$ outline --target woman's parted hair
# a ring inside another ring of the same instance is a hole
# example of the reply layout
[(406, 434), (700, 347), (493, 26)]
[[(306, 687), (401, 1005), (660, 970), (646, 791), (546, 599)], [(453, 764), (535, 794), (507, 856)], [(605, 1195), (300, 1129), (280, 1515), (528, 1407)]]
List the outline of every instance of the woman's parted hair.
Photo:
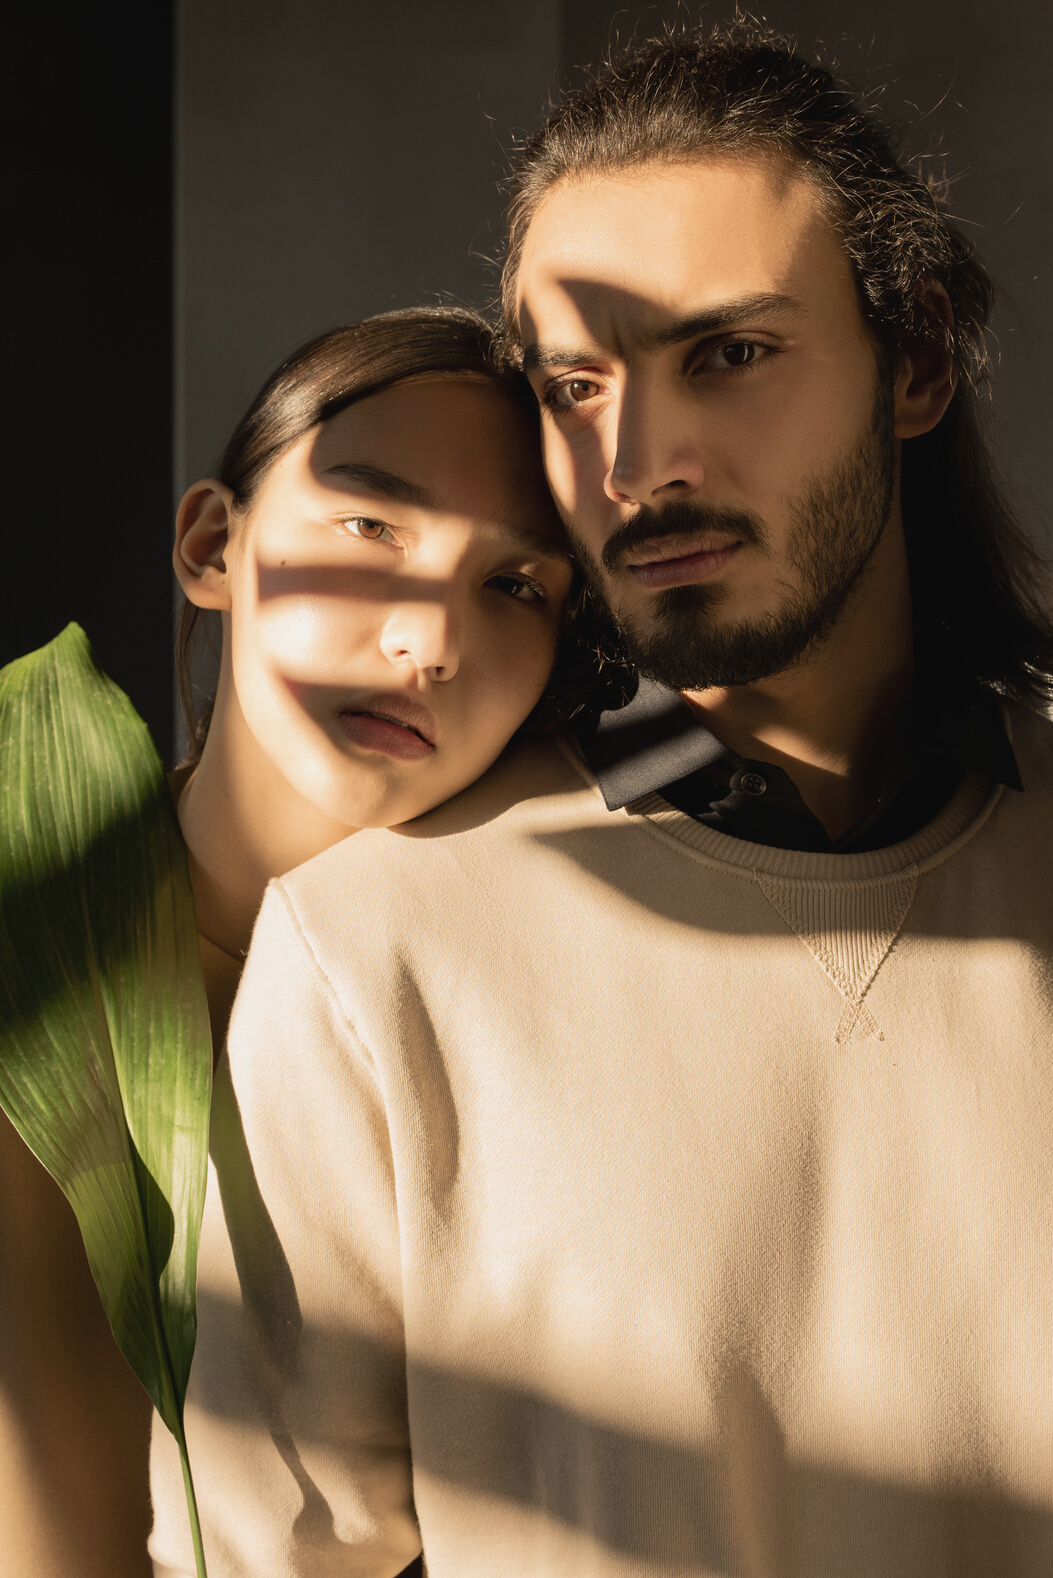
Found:
[[(323, 333), (288, 357), (265, 383), (229, 439), (214, 475), (231, 490), (236, 512), (248, 510), (273, 463), (304, 435), (357, 401), (407, 380), (428, 375), (462, 376), (488, 381), (518, 403), (536, 434), (538, 426), (538, 404), (526, 380), (502, 354), (494, 331), (481, 317), (465, 309), (424, 307), (389, 312)], [(548, 688), (518, 733), (543, 735), (607, 704), (617, 704), (633, 683), (605, 619), (576, 568), (563, 626), (557, 659)], [(199, 711), (194, 704), (191, 654), (200, 609), (186, 600), (179, 614), (176, 643), (177, 680), (189, 738), (188, 763), (198, 761), (208, 732), (214, 697)]]
[[(903, 445), (902, 497), (920, 650), (952, 661), (998, 691), (1045, 705), (1053, 696), (1053, 624), (1047, 599), (1048, 567), (1013, 510), (989, 448), (980, 398), (989, 374), (986, 328), (994, 294), (990, 278), (947, 213), (943, 189), (899, 158), (890, 132), (847, 86), (788, 39), (745, 15), (734, 20), (709, 29), (672, 30), (663, 38), (632, 42), (559, 101), (520, 152), (510, 183), (509, 237), (502, 279), (502, 298), (511, 358), (518, 352), (516, 285), (525, 237), (538, 206), (550, 190), (568, 179), (656, 162), (682, 164), (707, 155), (766, 154), (788, 160), (814, 182), (853, 268), (862, 315), (875, 341), (880, 368), (890, 377), (901, 349), (909, 340), (935, 339), (952, 357), (958, 383), (950, 407), (936, 429)], [(922, 301), (921, 287), (934, 279), (947, 291), (954, 323), (946, 326)]]

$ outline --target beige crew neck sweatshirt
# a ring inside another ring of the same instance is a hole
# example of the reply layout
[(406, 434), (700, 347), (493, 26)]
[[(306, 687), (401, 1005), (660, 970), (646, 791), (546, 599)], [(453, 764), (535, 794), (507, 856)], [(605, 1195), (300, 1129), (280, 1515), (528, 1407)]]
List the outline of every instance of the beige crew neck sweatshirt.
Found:
[[(186, 1415), (210, 1578), (390, 1578), (423, 1546), (429, 1578), (606, 1578), (734, 1574), (749, 1578), (1050, 1578), (1053, 1543), (1053, 725), (1012, 709), (1023, 795), (968, 777), (939, 818), (907, 843), (862, 855), (803, 854), (748, 845), (693, 822), (655, 797), (611, 815), (572, 747), (551, 743), (510, 751), (477, 786), (399, 833), (359, 833), (268, 890), (218, 1078), (200, 1277), (200, 1333)], [(156, 1574), (193, 1574), (178, 1459), (160, 1427), (154, 1445)]]

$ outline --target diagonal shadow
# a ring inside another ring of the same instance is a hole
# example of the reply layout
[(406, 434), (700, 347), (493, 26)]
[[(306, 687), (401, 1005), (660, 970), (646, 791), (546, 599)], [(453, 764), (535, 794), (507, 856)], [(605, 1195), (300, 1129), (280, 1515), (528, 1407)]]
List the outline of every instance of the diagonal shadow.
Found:
[[(795, 1572), (852, 1573), (852, 1578), (887, 1578), (888, 1573), (937, 1574), (942, 1578), (1034, 1578), (1053, 1569), (1053, 1508), (1021, 1500), (994, 1483), (919, 1486), (833, 1462), (803, 1462), (790, 1457), (774, 1410), (747, 1365), (729, 1367), (716, 1396), (717, 1433), (711, 1447), (690, 1446), (592, 1418), (552, 1397), (466, 1370), (449, 1369), (411, 1356), (406, 1370), (408, 1431), (414, 1472), (466, 1492), (526, 1508), (590, 1538), (625, 1560), (659, 1564), (687, 1572), (790, 1578)], [(362, 1332), (330, 1328), (302, 1334), (334, 1374), (373, 1377), (401, 1365), (401, 1358)], [(332, 1538), (333, 1513), (305, 1469), (282, 1416), (280, 1395), (291, 1375), (277, 1376), (270, 1431), (305, 1500), (295, 1534), (305, 1548), (326, 1530)], [(212, 1353), (229, 1353), (244, 1341), (242, 1309), (235, 1302), (208, 1293), (199, 1295), (199, 1313)], [(210, 1386), (195, 1401), (215, 1417), (240, 1420), (255, 1412), (255, 1403), (223, 1385)], [(298, 1447), (338, 1449), (319, 1412)], [(427, 1556), (428, 1525), (422, 1531)]]
[[(606, 821), (531, 833), (532, 840), (567, 864), (570, 884), (578, 888), (580, 872), (620, 898), (680, 927), (736, 934), (736, 916), (725, 908), (701, 914), (699, 870), (686, 847), (669, 846), (619, 813), (607, 813)], [(541, 753), (537, 743), (511, 744), (484, 777), (432, 811), (389, 831), (393, 837), (426, 841), (474, 831), (500, 818), (518, 799), (543, 800), (549, 795), (568, 796), (566, 763), (553, 741), (545, 741)], [(1046, 922), (1019, 902), (1017, 868), (997, 858), (996, 850), (986, 860), (982, 875), (986, 903), (983, 908), (969, 902), (966, 890), (962, 903), (944, 902), (935, 907), (913, 904), (908, 929), (917, 934), (958, 940), (1002, 938), (1017, 941), (1030, 950), (1043, 941), (1035, 929)], [(774, 908), (756, 906), (744, 936), (784, 936), (787, 929)], [(966, 884), (979, 879), (963, 864), (955, 871), (954, 880)], [(1038, 802), (1034, 809), (1036, 824), (1044, 807)], [(1046, 844), (1041, 844), (1036, 858), (1045, 858)], [(545, 878), (558, 891), (559, 879)], [(742, 881), (750, 880), (749, 870), (742, 870)]]
[(362, 566), (331, 562), (314, 565), (270, 565), (262, 563), (257, 566), (257, 596), (261, 605), (288, 597), (304, 597), (339, 600), (349, 598), (390, 603), (396, 596), (399, 602), (422, 602), (440, 605), (449, 600), (451, 584), (448, 578), (400, 575), (396, 583), (390, 571), (377, 570)]
[[(416, 1475), (537, 1512), (629, 1561), (663, 1563), (675, 1570), (785, 1578), (804, 1572), (886, 1578), (888, 1574), (939, 1574), (941, 1578), (1034, 1578), (1053, 1569), (1053, 1507), (1021, 1500), (993, 1482), (918, 1485), (835, 1462), (804, 1461), (791, 1457), (775, 1410), (747, 1359), (730, 1356), (717, 1377), (712, 1399), (715, 1428), (711, 1441), (694, 1445), (591, 1416), (551, 1395), (400, 1351), (357, 1329), (304, 1323), (290, 1267), (257, 1184), (225, 1058), (217, 1078), (212, 1148), (243, 1301), (199, 1291), (199, 1321), (204, 1340), (193, 1388), (198, 1408), (236, 1422), (260, 1413), (304, 1501), (293, 1532), (298, 1551), (306, 1555), (335, 1540), (333, 1511), (302, 1462), (304, 1447), (338, 1450), (355, 1425), (320, 1407), (291, 1429), (287, 1415), (305, 1370), (339, 1377), (339, 1391), (364, 1398), (364, 1416), (393, 1420), (384, 1449), (401, 1446)], [(231, 1379), (240, 1369), (228, 1359), (241, 1348), (258, 1382), (251, 1397)]]
[[(554, 852), (575, 870), (575, 887), (581, 872), (602, 883), (629, 905), (641, 906), (658, 918), (696, 930), (758, 938), (786, 934), (775, 908), (755, 906), (748, 926), (737, 920), (733, 910), (708, 906), (705, 916), (701, 912), (697, 866), (675, 848), (668, 852), (637, 827), (613, 815), (609, 825), (533, 834), (534, 841)], [(1013, 940), (1029, 951), (1045, 944), (1045, 918), (1019, 901), (1019, 868), (989, 860), (983, 871), (985, 907), (967, 903), (913, 904), (905, 929), (915, 934), (961, 941)], [(953, 881), (968, 883), (970, 873), (954, 871)], [(648, 836), (647, 852), (642, 858), (640, 838)]]
[[(573, 830), (535, 834), (535, 842), (552, 851), (575, 868), (574, 887), (580, 886), (580, 872), (601, 883), (629, 904), (643, 907), (653, 915), (694, 931), (718, 929), (723, 935), (737, 932), (734, 912), (711, 910), (708, 926), (700, 914), (697, 866), (675, 850), (667, 851), (640, 827), (612, 815), (609, 826), (584, 826)], [(758, 937), (784, 935), (787, 928), (771, 905), (753, 907), (757, 923), (738, 927), (739, 934)]]

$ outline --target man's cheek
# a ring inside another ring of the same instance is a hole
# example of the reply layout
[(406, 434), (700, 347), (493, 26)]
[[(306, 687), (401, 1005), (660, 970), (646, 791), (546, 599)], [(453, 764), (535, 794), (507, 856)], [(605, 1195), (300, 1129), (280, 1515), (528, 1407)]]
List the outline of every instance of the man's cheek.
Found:
[(594, 445), (571, 444), (560, 435), (546, 442), (546, 469), (551, 490), (563, 517), (579, 527), (596, 512), (597, 505), (602, 505), (604, 468), (602, 458)]

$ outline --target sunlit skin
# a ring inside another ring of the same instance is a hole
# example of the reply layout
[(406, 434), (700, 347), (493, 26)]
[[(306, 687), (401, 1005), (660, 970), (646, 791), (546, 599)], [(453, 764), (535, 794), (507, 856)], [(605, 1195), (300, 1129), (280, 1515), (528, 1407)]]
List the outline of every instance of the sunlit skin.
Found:
[[(877, 355), (861, 315), (850, 265), (814, 185), (785, 164), (756, 155), (736, 160), (705, 159), (570, 180), (547, 194), (529, 225), (517, 283), (519, 327), (528, 373), (541, 403), (546, 469), (560, 512), (600, 571), (611, 606), (645, 632), (655, 626), (654, 599), (668, 585), (709, 583), (723, 593), (717, 617), (731, 623), (773, 611), (797, 586), (800, 576), (787, 557), (792, 501), (857, 447), (871, 419), (877, 388)], [(896, 764), (913, 667), (910, 587), (897, 487), (895, 500), (872, 562), (830, 637), (788, 670), (748, 686), (687, 692), (687, 698), (725, 745), (783, 766), (833, 837), (846, 830), (864, 813)], [(645, 543), (604, 569), (601, 554), (612, 533), (642, 505), (656, 511), (676, 499), (753, 512), (768, 526), (764, 548), (721, 535)], [(896, 367), (895, 448), (937, 424), (954, 391), (950, 357), (930, 341), (906, 347)], [(923, 292), (930, 312), (947, 318), (945, 293), (935, 283)]]
[(466, 787), (489, 766), (539, 699), (551, 673), (571, 570), (560, 525), (547, 494), (526, 416), (507, 395), (482, 382), (433, 377), (405, 383), (359, 401), (295, 444), (275, 463), (243, 517), (232, 511), (230, 490), (212, 479), (194, 485), (180, 506), (175, 561), (181, 582), (192, 601), (223, 613), (223, 655), (215, 712), (202, 759), (178, 801), (204, 939), (237, 961), (245, 950), (266, 882), (363, 827), (390, 827), (416, 817)]

